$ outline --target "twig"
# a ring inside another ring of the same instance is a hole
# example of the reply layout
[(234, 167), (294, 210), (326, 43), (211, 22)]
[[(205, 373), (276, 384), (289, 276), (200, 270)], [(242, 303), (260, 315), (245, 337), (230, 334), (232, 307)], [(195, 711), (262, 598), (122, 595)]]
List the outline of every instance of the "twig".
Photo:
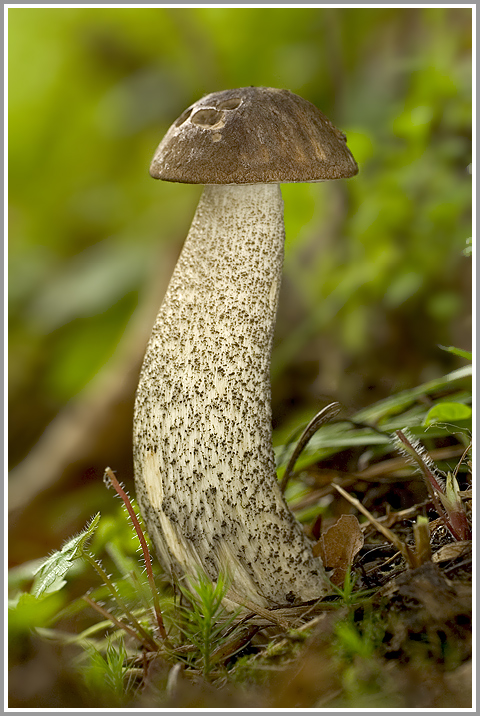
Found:
[(310, 440), (313, 436), (323, 424), (337, 415), (340, 410), (340, 403), (334, 402), (321, 409), (308, 424), (300, 437), (286, 468), (282, 479), (280, 485), (281, 492), (284, 493), (294, 468), (296, 462), (299, 456)]
[(382, 524), (362, 505), (360, 501), (353, 497), (337, 484), (333, 483), (334, 488), (349, 502), (357, 508), (371, 523), (380, 532), (393, 544), (402, 555), (411, 567), (417, 567), (415, 555), (409, 547), (404, 543), (389, 529)]
[[(328, 484), (313, 490), (300, 501), (291, 506), (292, 511), (298, 511), (313, 504), (317, 504), (319, 499), (334, 492), (332, 479), (336, 478), (341, 479), (343, 487), (348, 487), (360, 481), (379, 483), (405, 481), (416, 479), (423, 480), (422, 476), (410, 473), (413, 468), (409, 459), (403, 456), (384, 460), (371, 465), (358, 472), (351, 471), (343, 472), (336, 470), (321, 471), (319, 476), (325, 476), (325, 480)], [(459, 449), (452, 446), (433, 449), (427, 453), (432, 460), (443, 460), (460, 456), (463, 451), (463, 446)], [(406, 469), (405, 475), (401, 473), (402, 469)]]
[[(378, 522), (383, 523), (387, 523), (387, 527), (391, 527), (398, 522), (409, 519), (417, 515), (420, 510), (433, 503), (430, 497), (422, 502), (400, 511), (395, 512), (387, 511), (387, 514), (377, 519)], [(366, 522), (360, 526), (363, 531), (369, 526)]]

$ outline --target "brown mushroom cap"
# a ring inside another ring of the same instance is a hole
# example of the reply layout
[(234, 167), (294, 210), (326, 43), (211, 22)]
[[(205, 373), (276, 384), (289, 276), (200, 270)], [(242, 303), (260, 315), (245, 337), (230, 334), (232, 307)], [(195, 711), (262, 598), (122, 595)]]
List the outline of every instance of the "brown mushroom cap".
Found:
[(170, 128), (158, 147), (151, 164), (150, 173), (152, 177), (168, 181), (197, 184), (239, 184), (315, 182), (354, 176), (359, 169), (346, 144), (346, 136), (333, 126), (326, 116), (312, 104), (287, 90), (261, 87), (247, 87), (208, 94), (185, 111)]

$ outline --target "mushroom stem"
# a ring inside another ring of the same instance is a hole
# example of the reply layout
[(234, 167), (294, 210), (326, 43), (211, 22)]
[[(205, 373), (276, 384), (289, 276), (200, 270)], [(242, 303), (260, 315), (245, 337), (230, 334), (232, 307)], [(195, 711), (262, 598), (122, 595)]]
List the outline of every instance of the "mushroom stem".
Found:
[(137, 394), (134, 423), (135, 476), (138, 501), (162, 564), (175, 576), (196, 575), (199, 567), (214, 581), (221, 570), (229, 575), (231, 601), (250, 600), (262, 606), (298, 602), (320, 597), (326, 590), (326, 580), (320, 559), (313, 557), (311, 545), (284, 501), (277, 482), (271, 436), (270, 361), (282, 267), (284, 239), (283, 204), (279, 184), (206, 186), (155, 324), (146, 353)]

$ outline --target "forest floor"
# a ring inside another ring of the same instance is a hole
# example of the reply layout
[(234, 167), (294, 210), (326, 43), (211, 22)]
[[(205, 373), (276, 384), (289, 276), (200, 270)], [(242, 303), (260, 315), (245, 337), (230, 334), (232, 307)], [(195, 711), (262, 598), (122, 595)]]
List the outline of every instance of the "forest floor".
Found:
[(375, 406), (367, 415), (323, 425), (315, 438), (307, 437), (295, 469), (285, 468), (294, 443), (279, 448), (279, 476), (291, 470), (286, 496), (325, 565), (330, 582), (330, 593), (318, 601), (299, 606), (230, 615), (220, 604), (228, 585), (199, 580), (194, 593), (183, 588), (176, 598), (157, 567), (149, 583), (128, 517), (97, 516), (86, 530), (48, 558), (39, 572), (38, 563), (17, 567), (11, 572), (9, 706), (16, 708), (249, 709), (344, 708), (472, 708), (472, 538), (471, 434), (464, 408), (469, 404), (468, 369)]

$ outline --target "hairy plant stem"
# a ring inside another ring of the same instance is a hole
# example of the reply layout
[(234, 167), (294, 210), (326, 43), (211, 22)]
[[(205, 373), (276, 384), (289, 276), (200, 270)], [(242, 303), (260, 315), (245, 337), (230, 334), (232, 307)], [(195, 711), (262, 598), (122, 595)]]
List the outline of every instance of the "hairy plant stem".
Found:
[(158, 645), (151, 636), (138, 621), (125, 604), (118, 591), (113, 583), (105, 571), (93, 556), (86, 552), (82, 554), (99, 575), (111, 593), (120, 608), (136, 628), (141, 641), (147, 643), (152, 650), (158, 650)]
[(97, 612), (110, 621), (118, 628), (123, 630), (150, 650), (156, 651), (158, 647), (149, 640), (147, 640), (138, 633), (99, 604), (86, 595), (83, 595), (82, 599)]
[(117, 493), (121, 498), (129, 514), (141, 546), (144, 558), (147, 575), (154, 604), (154, 608), (157, 624), (161, 635), (164, 641), (168, 642), (168, 638), (164, 624), (160, 608), (157, 589), (155, 584), (150, 556), (147, 544), (136, 514), (126, 492), (124, 491), (111, 468), (106, 467), (105, 474)]

